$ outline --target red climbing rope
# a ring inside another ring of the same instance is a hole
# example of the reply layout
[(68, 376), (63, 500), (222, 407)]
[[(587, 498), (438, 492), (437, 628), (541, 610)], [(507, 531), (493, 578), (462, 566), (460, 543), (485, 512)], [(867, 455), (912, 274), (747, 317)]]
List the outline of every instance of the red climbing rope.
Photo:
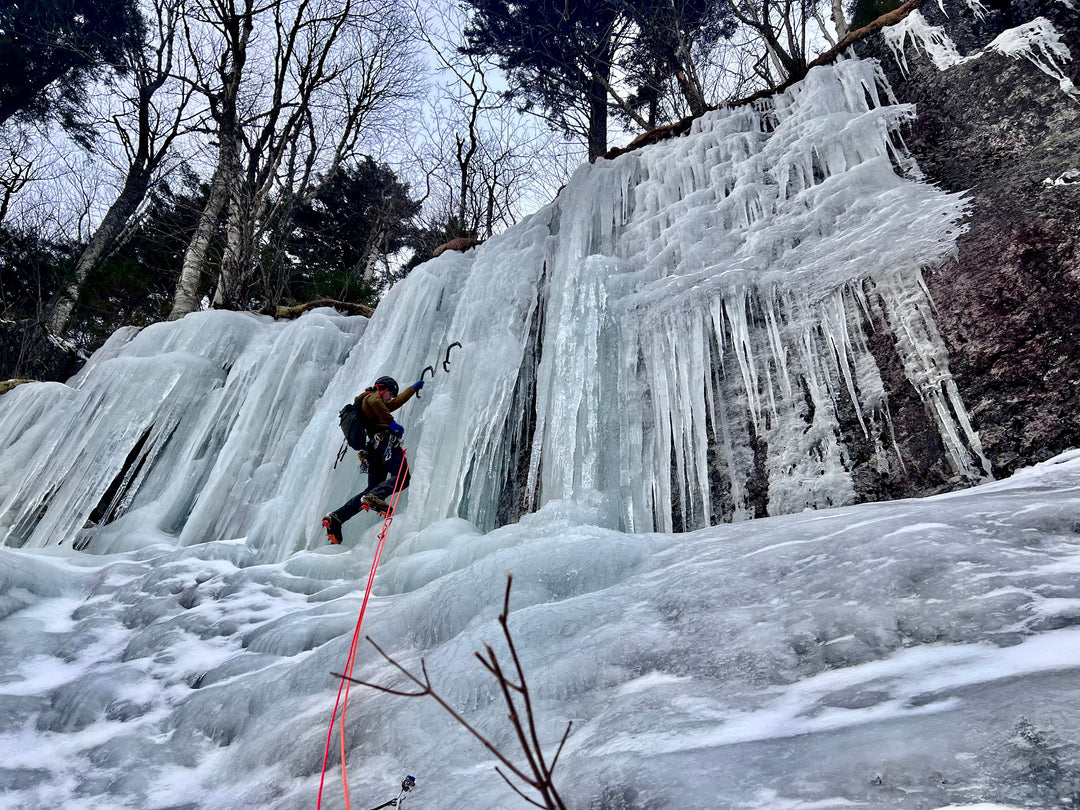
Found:
[[(408, 464), (403, 447), (403, 458), (380, 533), (360, 610), (338, 692), (328, 731), (316, 810), (321, 810), (321, 802), (335, 722), (338, 722), (341, 756), (342, 780), (346, 810), (350, 807), (345, 763), (346, 757), (344, 730), (345, 711), (347, 706), (350, 683), (348, 679), (352, 673), (362, 624), (377, 569), (391, 522), (402, 491), (401, 485), (409, 475)], [(338, 715), (339, 705), (341, 710), (339, 720)]]

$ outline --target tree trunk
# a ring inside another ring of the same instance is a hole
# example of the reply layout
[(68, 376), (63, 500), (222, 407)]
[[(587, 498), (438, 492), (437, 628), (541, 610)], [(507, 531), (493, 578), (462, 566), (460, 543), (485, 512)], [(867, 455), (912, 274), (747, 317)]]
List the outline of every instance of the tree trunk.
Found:
[(74, 270), (74, 276), (62, 290), (52, 304), (46, 319), (46, 327), (53, 335), (62, 336), (65, 331), (75, 307), (81, 290), (89, 273), (114, 249), (125, 226), (144, 199), (150, 184), (150, 171), (145, 168), (133, 168), (128, 175), (121, 193), (110, 207), (87, 247), (80, 256)]
[(386, 227), (382, 221), (381, 215), (376, 227), (372, 229), (371, 237), (365, 251), (362, 266), (361, 278), (365, 281), (370, 282), (374, 280), (374, 270), (378, 259), (380, 246), (386, 238)]
[(239, 163), (234, 139), (221, 137), (218, 163), (211, 181), (210, 193), (200, 217), (194, 234), (185, 254), (181, 272), (174, 297), (174, 303), (167, 320), (176, 320), (198, 309), (201, 300), (200, 291), (203, 287), (202, 278), (206, 270), (207, 256), (215, 232), (230, 195), (230, 188), (239, 173)]
[(228, 210), (225, 251), (222, 260), (221, 270), (211, 304), (216, 308), (241, 308), (244, 291), (248, 284), (253, 258), (254, 240), (253, 231), (260, 214), (256, 211), (250, 194), (244, 193), (245, 186), (239, 177), (232, 187)]
[(589, 91), (589, 117), (587, 143), (589, 159), (593, 160), (604, 155), (607, 150), (607, 117), (608, 113), (607, 92), (602, 81), (594, 79), (590, 84)]
[(253, 28), (253, 0), (243, 0), (240, 13), (230, 12), (222, 17), (223, 30), (228, 44), (219, 68), (222, 85), (218, 93), (208, 93), (212, 114), (217, 124), (218, 156), (209, 196), (185, 255), (170, 314), (167, 320), (176, 320), (197, 309), (201, 300), (199, 293), (206, 268), (208, 251), (218, 224), (241, 176), (240, 149), (240, 127), (237, 111), (237, 101), (247, 59), (247, 47)]
[(694, 82), (690, 78), (685, 69), (680, 66), (676, 69), (675, 74), (677, 82), (683, 95), (689, 106), (692, 115), (696, 117), (704, 114), (707, 110), (707, 105), (701, 88)]
[(848, 25), (845, 16), (843, 5), (843, 0), (832, 0), (832, 13), (834, 26), (836, 29), (837, 41), (843, 40), (849, 32)]
[(696, 117), (707, 112), (707, 105), (691, 51), (688, 46), (680, 24), (681, 15), (675, 5), (674, 0), (669, 0), (669, 8), (671, 16), (671, 23), (677, 44), (671, 58), (671, 65), (680, 90), (690, 109), (692, 115)]

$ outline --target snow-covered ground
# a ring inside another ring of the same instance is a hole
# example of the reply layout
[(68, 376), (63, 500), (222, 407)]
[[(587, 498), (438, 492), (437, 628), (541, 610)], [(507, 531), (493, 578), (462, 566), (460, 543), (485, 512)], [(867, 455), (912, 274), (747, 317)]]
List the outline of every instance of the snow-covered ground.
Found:
[[(386, 651), (414, 669), (423, 657), (437, 690), (501, 745), (514, 747), (495, 683), (471, 654), (489, 642), (502, 651), (497, 621), (508, 570), (514, 573), (510, 618), (549, 753), (569, 719), (575, 724), (556, 771), (556, 783), (572, 808), (927, 808), (993, 802), (1027, 808), (1068, 807), (1077, 795), (1080, 742), (1080, 453), (1072, 453), (997, 483), (946, 496), (798, 514), (676, 535), (632, 535), (596, 526), (597, 513), (582, 504), (555, 502), (517, 524), (483, 534), (459, 518), (439, 521), (421, 531), (392, 532), (363, 627)], [(96, 557), (61, 549), (0, 550), (0, 808), (314, 808), (331, 709), (372, 557), (370, 541), (303, 551), (280, 563), (260, 563), (241, 539)], [(354, 686), (345, 719), (351, 806), (374, 806), (393, 797), (407, 772), (419, 781), (405, 805), (424, 809), (525, 807), (495, 773), (492, 758), (429, 699), (399, 699)], [(355, 676), (400, 686), (395, 670), (365, 644), (358, 653)], [(322, 807), (344, 807), (335, 735)]]

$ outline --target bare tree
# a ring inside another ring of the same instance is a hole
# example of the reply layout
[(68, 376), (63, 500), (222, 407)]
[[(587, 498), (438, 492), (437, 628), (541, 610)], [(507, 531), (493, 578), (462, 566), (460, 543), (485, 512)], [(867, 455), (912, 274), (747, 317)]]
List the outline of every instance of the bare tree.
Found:
[[(255, 126), (245, 129), (246, 174), (242, 188), (248, 192), (242, 249), (251, 252), (225, 264), (214, 300), (215, 305), (238, 304), (253, 273), (261, 268), (270, 271), (278, 262), (258, 258), (273, 236), (286, 232), (296, 207), (312, 200), (344, 163), (357, 157), (361, 137), (367, 130), (386, 124), (400, 103), (414, 96), (417, 85), (412, 59), (413, 34), (407, 20), (391, 7), (357, 9), (355, 14), (332, 17), (337, 4), (328, 3), (309, 19), (297, 21), (297, 41), (303, 44), (294, 52), (308, 54), (288, 61), (286, 50), (277, 50), (274, 90), (287, 84), (287, 71), (299, 70), (305, 80), (297, 84), (293, 101), (281, 108), (276, 94), (272, 111)], [(312, 24), (312, 20), (332, 20), (335, 27)], [(228, 246), (232, 249), (233, 223), (231, 219)], [(373, 268), (375, 256), (367, 262)]]
[(42, 150), (40, 144), (33, 144), (29, 135), (25, 128), (5, 127), (0, 138), (0, 213), (0, 223), (4, 222), (13, 200), (32, 182), (39, 178), (36, 167), (37, 162)]
[[(173, 75), (175, 64), (175, 48), (182, 0), (154, 0), (153, 5), (156, 34), (153, 41), (140, 51), (131, 53), (132, 61), (126, 72), (133, 78), (131, 95), (124, 99), (125, 111), (112, 116), (112, 122), (125, 156), (124, 181), (120, 192), (107, 211), (76, 263), (72, 276), (59, 292), (49, 309), (46, 319), (46, 328), (55, 335), (63, 335), (89, 273), (121, 242), (123, 231), (144, 201), (157, 173), (170, 153), (174, 143), (187, 129), (190, 122), (186, 120), (190, 90), (181, 86), (162, 103), (160, 92)], [(132, 116), (136, 119), (133, 128), (130, 120)]]
[[(210, 99), (218, 141), (218, 157), (207, 208), (186, 258), (171, 317), (179, 317), (195, 308), (206, 267), (210, 239), (225, 213), (225, 251), (212, 302), (217, 306), (243, 306), (247, 290), (263, 264), (263, 252), (277, 243), (270, 237), (287, 227), (295, 206), (312, 198), (343, 162), (356, 155), (362, 136), (415, 90), (410, 49), (410, 33), (401, 16), (371, 0), (271, 0), (258, 8), (249, 0), (237, 8), (228, 0), (203, 0), (203, 23), (217, 33), (218, 50), (215, 74), (199, 77), (199, 84)], [(207, 44), (191, 38), (194, 51), (206, 51)], [(257, 32), (258, 48), (252, 48), (252, 32)]]
[[(753, 61), (753, 72), (768, 90), (805, 77), (813, 58), (846, 35), (848, 27), (841, 0), (724, 0), (735, 19), (749, 30), (760, 45), (755, 49), (759, 57)], [(826, 21), (826, 8), (831, 26)]]
[(423, 659), (420, 676), (410, 672), (385, 652), (369, 636), (366, 640), (417, 689), (412, 692), (358, 680), (338, 673), (332, 675), (388, 694), (407, 697), (430, 697), (492, 753), (501, 764), (495, 770), (514, 791), (531, 805), (549, 810), (565, 810), (565, 805), (553, 782), (553, 773), (572, 726), (572, 720), (568, 723), (550, 764), (543, 752), (532, 703), (521, 661), (509, 628), (509, 600), (513, 574), (508, 574), (502, 612), (498, 618), (509, 651), (511, 667), (506, 668), (490, 645), (485, 645), (483, 653), (475, 653), (478, 660), (498, 682), (520, 753), (524, 757), (525, 765), (520, 765), (493, 743), (452, 706), (448, 700), (434, 690)]
[(500, 93), (495, 91), (494, 67), (481, 56), (461, 50), (460, 32), (465, 22), (454, 8), (425, 6), (414, 9), (421, 36), (428, 45), (446, 81), (437, 86), (422, 122), (427, 136), (412, 157), (422, 167), (427, 203), (425, 214), (428, 229), (442, 233), (447, 239), (462, 236), (485, 239), (519, 219), (524, 201), (548, 196), (568, 177), (568, 168), (556, 157), (561, 145), (551, 131), (506, 105)]
[(193, 0), (184, 21), (185, 42), (192, 57), (190, 82), (207, 100), (217, 142), (216, 165), (210, 183), (210, 192), (185, 255), (169, 319), (176, 319), (198, 308), (210, 245), (229, 198), (230, 190), (240, 177), (241, 169), (239, 150), (240, 126), (238, 104), (248, 56), (248, 49), (255, 23), (256, 8), (254, 0)]

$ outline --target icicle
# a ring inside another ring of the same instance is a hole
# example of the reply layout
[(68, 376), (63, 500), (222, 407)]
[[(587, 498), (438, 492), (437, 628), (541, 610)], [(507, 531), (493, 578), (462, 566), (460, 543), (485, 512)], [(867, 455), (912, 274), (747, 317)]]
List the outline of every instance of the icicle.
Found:
[(905, 75), (909, 73), (905, 49), (909, 37), (915, 47), (921, 47), (931, 59), (939, 70), (944, 70), (968, 60), (959, 54), (955, 45), (942, 28), (930, 25), (917, 9), (898, 23), (882, 29), (882, 34)]
[(1059, 34), (1051, 22), (1042, 16), (1027, 23), (1006, 31), (1000, 35), (988, 46), (988, 50), (995, 50), (1014, 59), (1023, 56), (1036, 65), (1039, 69), (1059, 82), (1062, 91), (1075, 100), (1080, 101), (1080, 91), (1064, 73), (1058, 62), (1070, 62), (1072, 57), (1068, 47), (1062, 42)]

